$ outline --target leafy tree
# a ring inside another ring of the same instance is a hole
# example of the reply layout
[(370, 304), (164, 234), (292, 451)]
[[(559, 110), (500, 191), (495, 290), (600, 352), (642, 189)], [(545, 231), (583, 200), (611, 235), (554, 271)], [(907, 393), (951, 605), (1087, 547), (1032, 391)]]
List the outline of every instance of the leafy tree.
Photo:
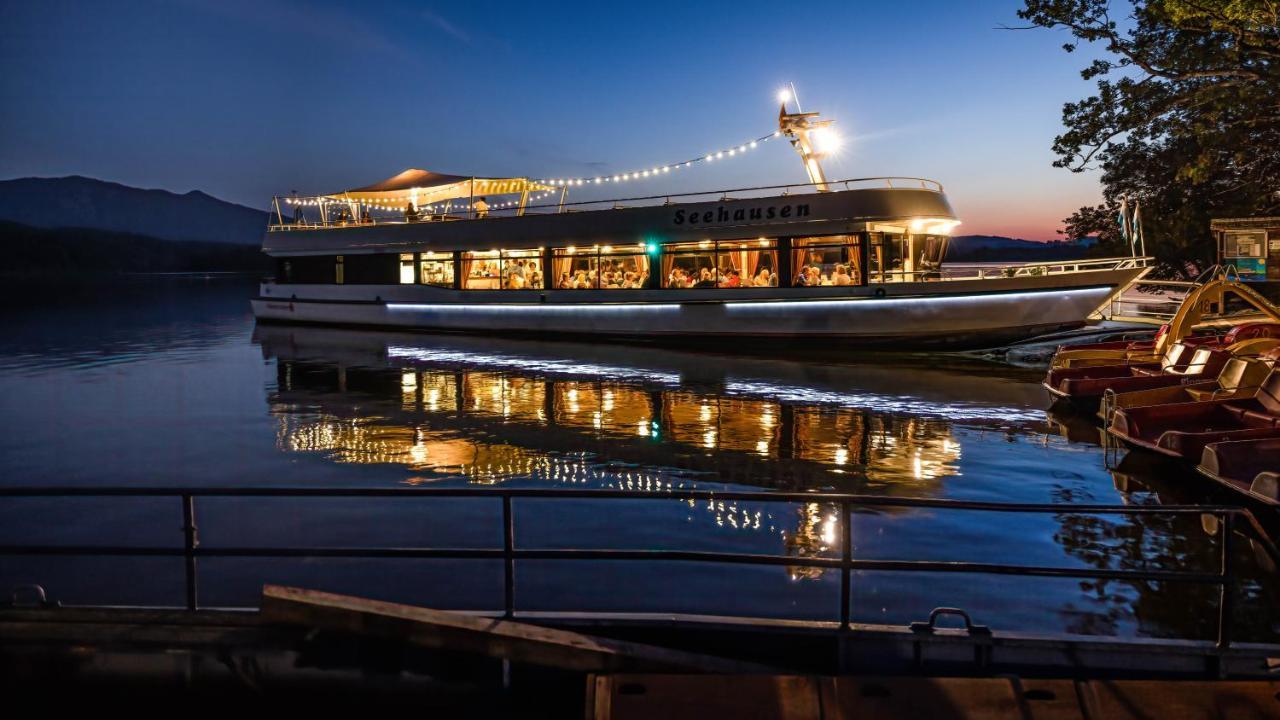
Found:
[(1077, 172), (1099, 167), (1105, 204), (1082, 208), (1064, 221), (1070, 237), (1099, 236), (1103, 249), (1124, 251), (1116, 221), (1121, 197), (1140, 202), (1148, 253), (1154, 254), (1164, 270), (1184, 274), (1212, 262), (1216, 253), (1208, 227), (1210, 218), (1280, 213), (1280, 0), (1131, 0), (1116, 17), (1108, 0), (1028, 0), (1018, 15), (1034, 27), (1064, 30), (1073, 38), (1063, 48), (1073, 53), (1082, 42), (1102, 51), (1081, 73), (1086, 80), (1097, 79), (1095, 96), (1063, 105), (1064, 132), (1054, 139), (1055, 165)]

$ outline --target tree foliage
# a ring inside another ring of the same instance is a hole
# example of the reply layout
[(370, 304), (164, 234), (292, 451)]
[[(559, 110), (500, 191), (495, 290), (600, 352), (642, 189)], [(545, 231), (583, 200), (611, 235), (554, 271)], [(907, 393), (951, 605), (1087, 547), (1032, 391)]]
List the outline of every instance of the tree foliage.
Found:
[(1212, 261), (1216, 252), (1207, 226), (1211, 218), (1280, 213), (1280, 0), (1130, 0), (1117, 15), (1108, 0), (1028, 0), (1018, 15), (1035, 27), (1063, 30), (1072, 37), (1063, 49), (1073, 53), (1083, 44), (1102, 52), (1081, 71), (1085, 80), (1096, 80), (1096, 95), (1063, 105), (1064, 132), (1054, 139), (1055, 165), (1077, 172), (1100, 168), (1105, 204), (1082, 208), (1067, 219), (1064, 232), (1074, 237), (1097, 235), (1114, 250), (1120, 242), (1116, 221), (1121, 197), (1140, 202), (1148, 249), (1168, 271), (1185, 272), (1187, 260), (1202, 266)]

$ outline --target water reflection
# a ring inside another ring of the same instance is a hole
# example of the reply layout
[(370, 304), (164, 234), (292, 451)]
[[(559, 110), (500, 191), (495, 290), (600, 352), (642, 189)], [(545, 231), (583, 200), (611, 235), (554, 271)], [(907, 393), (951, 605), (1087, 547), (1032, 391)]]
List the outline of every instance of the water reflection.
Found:
[[(577, 349), (459, 338), (432, 338), (344, 330), (259, 327), (255, 337), (267, 357), (277, 360), (277, 385), (269, 397), (281, 450), (322, 453), (340, 463), (397, 464), (419, 473), (414, 483), (464, 478), (470, 482), (557, 481), (616, 487), (617, 466), (625, 464), (630, 481), (659, 486), (674, 480), (730, 483), (796, 489), (824, 488), (894, 494), (938, 494), (937, 484), (958, 473), (963, 444), (955, 437), (955, 427), (1028, 434), (1040, 428), (1024, 403), (1025, 385), (997, 377), (965, 376), (964, 384), (984, 386), (962, 398), (952, 396), (955, 372), (925, 367), (898, 369), (894, 384), (918, 392), (891, 411), (879, 407), (889, 395), (871, 388), (884, 386), (883, 366), (824, 367), (755, 360), (742, 361), (650, 349), (591, 349), (587, 356), (568, 360), (536, 354), (541, 351), (572, 354)], [(600, 471), (602, 457), (611, 467)]]
[[(857, 558), (962, 560), (1105, 568), (1214, 569), (1221, 536), (1192, 515), (1178, 522), (1073, 513), (1075, 502), (1183, 503), (1210, 500), (1195, 475), (1131, 462), (1108, 471), (1094, 424), (1067, 423), (1065, 435), (1046, 421), (1039, 374), (943, 359), (875, 358), (826, 363), (687, 353), (678, 350), (282, 327), (254, 327), (245, 303), (253, 288), (166, 286), (153, 296), (14, 311), (9, 333), (0, 343), (0, 451), (7, 482), (24, 484), (369, 486), (393, 483), (621, 488), (651, 492), (654, 500), (614, 503), (556, 498), (520, 517), (520, 546), (688, 549), (828, 557), (838, 554), (847, 530)], [(1203, 635), (1215, 611), (1211, 591), (1157, 584), (878, 572), (859, 574), (853, 589), (853, 617), (859, 621), (900, 624), (924, 618), (935, 605), (961, 606), (998, 630), (1077, 630), (1124, 634)], [(721, 567), (697, 563), (605, 568), (548, 562), (521, 565), (522, 607), (834, 618), (839, 574), (800, 567)], [(265, 535), (280, 543), (488, 546), (500, 541), (492, 505), (397, 499), (375, 502), (212, 501), (201, 506), (201, 542), (237, 545)], [(429, 571), (418, 567), (308, 561), (290, 565), (229, 561), (202, 565), (210, 604), (252, 604), (263, 581), (279, 581), (447, 607), (492, 607), (502, 574), (480, 564)], [(846, 526), (836, 509), (822, 503), (684, 502), (662, 497), (669, 489), (725, 487), (1059, 503), (1062, 512), (1036, 515), (890, 509), (855, 512)], [(0, 530), (27, 543), (94, 537), (111, 544), (141, 528), (180, 543), (171, 512), (105, 502), (62, 514), (52, 508), (0, 502)], [(0, 561), (0, 588), (41, 581), (66, 601), (164, 602), (174, 578), (103, 563), (76, 565)], [(1273, 566), (1238, 536), (1240, 637), (1274, 636)], [(458, 588), (471, 581), (484, 586), (470, 596)]]
[[(556, 484), (641, 490), (736, 487), (847, 491), (895, 496), (1016, 498), (1023, 485), (1041, 487), (1065, 508), (1059, 515), (999, 516), (886, 508), (858, 511), (851, 519), (855, 556), (876, 559), (974, 559), (1116, 569), (1192, 569), (1213, 567), (1220, 540), (1188, 518), (1071, 513), (1070, 502), (1186, 502), (1186, 483), (1161, 481), (1161, 472), (1112, 473), (1110, 484), (1098, 453), (1078, 443), (1097, 435), (1078, 418), (1046, 423), (1042, 394), (1032, 379), (982, 366), (871, 362), (830, 365), (718, 357), (667, 350), (553, 344), (326, 329), (258, 327), (254, 339), (276, 364), (276, 386), (269, 391), (270, 411), (278, 425), (278, 447), (289, 453), (318, 453), (337, 463), (394, 465), (413, 472), (404, 482), (537, 485)], [(937, 605), (959, 604), (999, 614), (1006, 623), (1035, 625), (1050, 611), (1066, 629), (1087, 634), (1210, 635), (1212, 614), (1184, 612), (1186, 607), (1212, 607), (1214, 587), (1081, 580), (1047, 592), (1042, 602), (1026, 602), (1027, 590), (1053, 584), (1027, 579), (945, 578), (882, 573), (862, 577), (854, 589), (854, 617), (873, 622), (907, 622)], [(616, 542), (706, 543), (739, 551), (781, 552), (798, 558), (838, 556), (844, 529), (838, 508), (824, 503), (766, 504), (682, 501), (690, 527), (671, 529), (667, 511), (648, 511), (645, 528), (613, 527), (604, 515), (590, 534)], [(829, 583), (832, 572), (798, 565), (785, 568), (791, 583)], [(1242, 558), (1238, 565), (1253, 574), (1254, 559)]]

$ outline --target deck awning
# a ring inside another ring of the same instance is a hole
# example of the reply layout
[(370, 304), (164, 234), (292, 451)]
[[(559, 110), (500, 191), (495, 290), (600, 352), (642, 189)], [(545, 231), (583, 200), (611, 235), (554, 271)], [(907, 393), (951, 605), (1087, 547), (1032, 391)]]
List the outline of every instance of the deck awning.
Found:
[(419, 169), (408, 169), (392, 177), (377, 183), (328, 195), (331, 199), (375, 203), (400, 204), (408, 202), (421, 205), (454, 199), (527, 192), (539, 192), (556, 189), (551, 186), (540, 184), (526, 178), (503, 178), (473, 177), (443, 174)]

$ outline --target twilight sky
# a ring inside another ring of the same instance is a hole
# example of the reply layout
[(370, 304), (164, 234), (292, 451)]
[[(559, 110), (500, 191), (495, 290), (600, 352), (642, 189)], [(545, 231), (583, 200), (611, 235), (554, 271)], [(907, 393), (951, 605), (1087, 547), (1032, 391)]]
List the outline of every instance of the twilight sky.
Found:
[[(650, 167), (738, 144), (776, 129), (776, 90), (795, 81), (803, 107), (836, 119), (847, 145), (826, 170), (834, 178), (892, 175), (923, 176), (941, 180), (964, 223), (956, 232), (1053, 239), (1063, 216), (1100, 198), (1096, 176), (1052, 168), (1050, 143), (1059, 130), (1061, 104), (1089, 93), (1078, 72), (1088, 58), (1062, 52), (1063, 35), (1044, 31), (1002, 31), (999, 24), (1017, 25), (1018, 0), (766, 3), (545, 3), (283, 0), (0, 0), (0, 178), (81, 174), (143, 187), (204, 191), (234, 202), (264, 208), (272, 194), (330, 192), (373, 182), (412, 166), (463, 175), (590, 176)], [(629, 195), (806, 181), (800, 159), (787, 144), (773, 141), (745, 155), (625, 188)]]

